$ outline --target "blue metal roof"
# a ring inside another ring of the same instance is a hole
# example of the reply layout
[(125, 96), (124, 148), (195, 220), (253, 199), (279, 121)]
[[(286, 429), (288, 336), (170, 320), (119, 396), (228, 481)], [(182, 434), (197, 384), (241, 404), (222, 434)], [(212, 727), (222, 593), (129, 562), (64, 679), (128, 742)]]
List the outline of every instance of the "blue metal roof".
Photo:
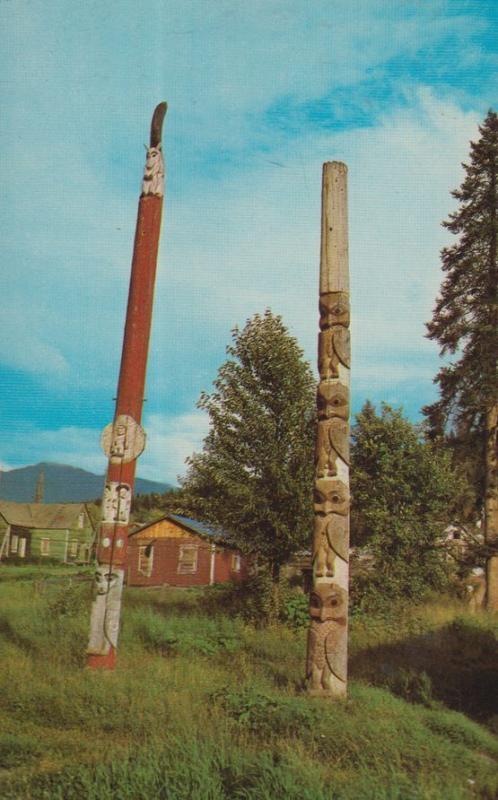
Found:
[(227, 538), (227, 534), (223, 530), (214, 528), (196, 520), (181, 515), (173, 514), (168, 514), (167, 518), (177, 522), (187, 528), (198, 534), (215, 538)]

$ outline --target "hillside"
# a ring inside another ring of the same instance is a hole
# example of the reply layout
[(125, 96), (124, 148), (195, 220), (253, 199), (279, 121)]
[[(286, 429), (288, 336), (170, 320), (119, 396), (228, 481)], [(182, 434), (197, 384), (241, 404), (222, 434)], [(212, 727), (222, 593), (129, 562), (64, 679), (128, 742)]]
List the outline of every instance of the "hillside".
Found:
[[(57, 502), (71, 502), (90, 501), (100, 497), (103, 489), (104, 476), (95, 474), (82, 469), (66, 465), (47, 462), (43, 462), (38, 464), (3, 472), (0, 477), (0, 499), (18, 502), (33, 502), (36, 485), (41, 469), (44, 473), (44, 502), (50, 503)], [(135, 485), (135, 494), (162, 493), (171, 488), (168, 484), (137, 478)]]
[(463, 603), (435, 601), (425, 606), (392, 608), (388, 616), (356, 615), (351, 619), (349, 700), (342, 703), (309, 696), (302, 690), (306, 645), (306, 628), (292, 629), (282, 624), (262, 629), (230, 615), (232, 588), (196, 590), (165, 588), (155, 592), (127, 587), (124, 594), (123, 625), (116, 672), (104, 675), (83, 669), (92, 591), (91, 580), (72, 580), (66, 567), (58, 580), (43, 580), (41, 568), (0, 566), (0, 719), (0, 798), (6, 800), (298, 800), (494, 800), (498, 795), (498, 757), (496, 683), (496, 623), (490, 614), (469, 615)]

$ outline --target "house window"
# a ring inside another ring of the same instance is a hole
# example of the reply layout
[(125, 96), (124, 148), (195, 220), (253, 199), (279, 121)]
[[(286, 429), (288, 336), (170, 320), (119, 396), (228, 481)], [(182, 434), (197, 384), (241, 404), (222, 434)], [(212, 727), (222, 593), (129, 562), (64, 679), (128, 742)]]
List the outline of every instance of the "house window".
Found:
[(197, 570), (198, 548), (196, 545), (180, 545), (179, 551), (178, 568), (177, 570), (179, 574), (194, 574)]
[(231, 565), (231, 570), (234, 572), (240, 572), (241, 568), (241, 559), (240, 555), (236, 554), (232, 554)]
[(69, 550), (69, 556), (75, 559), (78, 553), (78, 541), (73, 539), (70, 543)]
[(43, 538), (41, 539), (40, 550), (40, 554), (43, 556), (48, 556), (50, 552), (50, 539), (48, 538)]
[(20, 537), (19, 540), (18, 550), (18, 554), (20, 558), (24, 558), (26, 553), (26, 541), (27, 541), (25, 537)]
[(80, 513), (78, 517), (78, 528), (83, 529), (84, 527), (85, 516), (84, 513)]
[(153, 551), (154, 549), (152, 544), (147, 545), (139, 547), (138, 560), (138, 572), (142, 575), (149, 577), (151, 576), (153, 567)]
[(10, 552), (15, 554), (18, 550), (18, 535), (12, 533), (11, 537), (10, 548)]

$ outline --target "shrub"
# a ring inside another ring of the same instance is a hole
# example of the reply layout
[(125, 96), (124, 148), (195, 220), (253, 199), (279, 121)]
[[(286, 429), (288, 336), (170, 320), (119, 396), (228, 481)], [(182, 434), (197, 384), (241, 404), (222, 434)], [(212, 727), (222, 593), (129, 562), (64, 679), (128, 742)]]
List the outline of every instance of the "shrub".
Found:
[(284, 602), (282, 612), (282, 621), (286, 623), (289, 627), (296, 629), (307, 627), (309, 624), (309, 599), (307, 595), (300, 593), (295, 593), (290, 595)]

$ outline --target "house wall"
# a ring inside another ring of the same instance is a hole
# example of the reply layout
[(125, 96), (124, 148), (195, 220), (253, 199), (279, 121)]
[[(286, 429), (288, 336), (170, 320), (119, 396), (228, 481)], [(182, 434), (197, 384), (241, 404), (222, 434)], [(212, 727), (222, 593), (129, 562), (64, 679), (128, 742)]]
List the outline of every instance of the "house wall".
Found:
[[(236, 582), (247, 579), (248, 575), (248, 567), (247, 560), (241, 556), (239, 552), (231, 549), (219, 548), (217, 546), (216, 552), (214, 583), (222, 583), (230, 581)], [(235, 570), (233, 562), (234, 556), (239, 556), (240, 560), (240, 571)]]
[[(174, 586), (201, 586), (210, 584), (212, 549), (212, 544), (208, 541), (180, 529), (180, 535), (155, 537), (156, 525), (148, 527), (142, 534), (135, 534), (129, 541), (128, 555), (127, 584), (133, 586), (156, 586), (166, 584)], [(242, 580), (248, 572), (244, 560), (241, 557), (241, 571), (235, 572), (232, 568), (232, 558), (234, 551), (216, 546), (215, 556), (214, 582), (221, 582)], [(178, 572), (180, 548), (185, 545), (197, 546), (197, 570), (191, 574)], [(153, 549), (153, 558), (151, 574), (147, 576), (138, 571), (140, 547), (151, 545)], [(180, 527), (169, 523), (177, 531)], [(163, 526), (163, 532), (169, 528)]]
[[(87, 561), (94, 531), (86, 529), (49, 530), (37, 529), (31, 530), (31, 537), (30, 556), (34, 558), (41, 559), (45, 557), (62, 561), (72, 562), (77, 561)], [(45, 539), (49, 539), (49, 549), (48, 554), (44, 555), (42, 551), (43, 547), (41, 541)]]
[[(32, 528), (11, 524), (9, 540), (2, 552), (2, 561), (10, 558), (27, 560), (32, 559), (41, 560), (45, 558), (71, 562), (88, 562), (94, 537), (94, 533), (88, 515), (85, 511), (83, 521), (84, 527), (71, 529), (53, 528), (48, 529), (40, 528)], [(5, 534), (9, 526), (6, 519), (0, 513), (0, 548), (3, 542)], [(43, 539), (49, 539), (48, 552), (43, 550)], [(13, 537), (17, 537), (17, 547), (13, 548)], [(22, 555), (21, 540), (24, 540), (24, 555)]]

